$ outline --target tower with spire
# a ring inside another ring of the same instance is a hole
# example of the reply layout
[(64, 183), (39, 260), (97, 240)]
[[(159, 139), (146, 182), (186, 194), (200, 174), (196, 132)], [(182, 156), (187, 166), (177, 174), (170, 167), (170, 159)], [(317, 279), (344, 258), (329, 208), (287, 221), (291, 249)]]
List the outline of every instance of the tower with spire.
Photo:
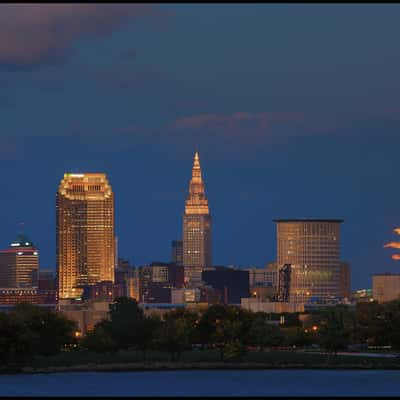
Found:
[(191, 178), (189, 186), (189, 193), (185, 205), (185, 210), (183, 218), (183, 262), (185, 273), (185, 282), (186, 286), (198, 286), (201, 282), (201, 273), (203, 269), (212, 265), (211, 238), (211, 217), (207, 197), (206, 199), (204, 184), (202, 176), (199, 156), (198, 152), (195, 152)]

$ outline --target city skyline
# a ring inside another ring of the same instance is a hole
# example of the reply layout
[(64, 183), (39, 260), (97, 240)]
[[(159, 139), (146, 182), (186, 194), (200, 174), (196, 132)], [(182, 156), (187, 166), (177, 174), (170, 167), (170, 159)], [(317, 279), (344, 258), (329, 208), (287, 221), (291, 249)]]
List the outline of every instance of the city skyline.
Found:
[(11, 39), (0, 50), (0, 176), (4, 193), (2, 199), (0, 241), (5, 248), (23, 220), (26, 232), (40, 250), (41, 266), (56, 269), (54, 193), (64, 171), (105, 171), (115, 190), (115, 223), (120, 255), (136, 265), (170, 259), (170, 242), (181, 237), (182, 205), (186, 197), (188, 170), (193, 151), (200, 151), (213, 219), (213, 264), (262, 267), (276, 258), (274, 218), (342, 218), (342, 258), (351, 264), (353, 289), (370, 287), (372, 273), (398, 272), (399, 265), (383, 245), (397, 238), (392, 229), (399, 225), (399, 189), (397, 177), (400, 119), (399, 75), (400, 59), (398, 48), (400, 5), (344, 5), (336, 4), (172, 5), (29, 5), (30, 13), (22, 13), (23, 5), (0, 5), (0, 34)]
[[(193, 193), (199, 191), (197, 186), (200, 186), (200, 192), (204, 194), (204, 186), (200, 164), (199, 155), (199, 151), (194, 151), (194, 158), (192, 170), (192, 177), (189, 186), (189, 197), (187, 197), (186, 202), (184, 216), (188, 213), (188, 208), (190, 209), (199, 208), (199, 210), (195, 210), (195, 214), (200, 212), (203, 206), (206, 213), (209, 213), (208, 202), (205, 196), (204, 198), (206, 203), (197, 204), (196, 200), (193, 204)], [(60, 185), (59, 192), (62, 188), (64, 180), (76, 179), (81, 180), (86, 176), (93, 176), (102, 175), (106, 176), (107, 174), (100, 172), (92, 172), (76, 171), (72, 173), (68, 172), (64, 173), (64, 179)], [(291, 218), (279, 219), (273, 218), (270, 222), (288, 222), (292, 221), (297, 222), (305, 222), (309, 221), (313, 222), (324, 221), (328, 221), (340, 223), (345, 221), (341, 219), (327, 219), (307, 217), (299, 218), (289, 219)], [(255, 267), (265, 268), (268, 262), (277, 262), (280, 253), (276, 252), (275, 256), (274, 256), (262, 265), (258, 265)], [(254, 265), (248, 264), (240, 264), (228, 264), (245, 268), (254, 267)], [(135, 264), (136, 266), (143, 265), (148, 265), (155, 262), (156, 258), (152, 258), (148, 261), (141, 264)], [(118, 236), (115, 236), (115, 242), (118, 243)], [(55, 274), (57, 270), (57, 264), (54, 269)], [(171, 261), (167, 257), (164, 261)], [(23, 233), (24, 228), (19, 230)], [(277, 234), (274, 239), (278, 240)], [(20, 226), (25, 224), (20, 222)], [(355, 289), (354, 284), (351, 289)], [(115, 193), (111, 192), (113, 197)], [(279, 264), (283, 265), (283, 261)], [(109, 279), (113, 281), (113, 278)], [(109, 280), (108, 278), (103, 280)], [(396, 232), (395, 228), (394, 232)]]

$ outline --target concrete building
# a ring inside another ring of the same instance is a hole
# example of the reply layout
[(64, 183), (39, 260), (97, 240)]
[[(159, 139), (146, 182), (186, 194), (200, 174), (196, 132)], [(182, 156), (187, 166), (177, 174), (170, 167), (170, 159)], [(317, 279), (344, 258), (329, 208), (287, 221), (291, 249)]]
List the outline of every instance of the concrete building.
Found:
[(381, 274), (374, 274), (372, 277), (372, 293), (373, 299), (379, 303), (389, 302), (395, 300), (400, 300), (400, 274), (385, 273)]
[[(289, 302), (295, 302), (304, 303), (311, 302), (326, 303), (340, 301), (345, 293), (349, 294), (350, 276), (347, 272), (346, 266), (342, 265), (340, 258), (340, 224), (344, 221), (339, 219), (280, 219), (274, 220), (277, 224), (277, 261), (280, 279), (287, 280), (280, 283), (280, 298), (289, 297)], [(281, 274), (281, 268), (285, 269)]]
[(76, 322), (78, 326), (78, 331), (83, 335), (92, 330), (97, 323), (104, 319), (109, 319), (109, 301), (90, 301), (80, 304), (68, 304), (59, 306), (59, 311), (63, 313), (67, 318), (72, 320)]
[(38, 286), (39, 253), (38, 250), (30, 240), (24, 234), (19, 234), (16, 239), (10, 244), (8, 249), (0, 251), (0, 287), (5, 288), (33, 288)]
[(201, 170), (199, 156), (196, 151), (194, 158), (194, 162), (192, 170), (192, 177), (189, 186), (189, 194), (185, 204), (185, 211), (183, 217), (183, 262), (185, 274), (185, 286), (197, 286), (201, 285), (201, 274), (204, 268), (212, 266), (211, 231), (211, 215), (209, 210), (208, 201), (205, 194), (205, 190)]
[(40, 290), (37, 288), (32, 287), (30, 288), (0, 288), (0, 305), (15, 305), (22, 302), (25, 302), (37, 305), (48, 305), (57, 304), (57, 290)]
[(83, 285), (92, 285), (102, 281), (109, 281), (114, 282), (115, 246), (114, 223), (114, 198), (112, 190), (105, 173), (86, 173), (80, 174), (66, 173), (59, 186), (56, 198), (56, 237), (57, 259), (57, 273), (59, 296), (59, 300), (80, 298), (83, 292)]
[(285, 313), (304, 312), (304, 303), (294, 303), (272, 302), (264, 300), (257, 298), (241, 298), (241, 307), (247, 310), (254, 312), (277, 313)]
[(264, 268), (248, 268), (244, 269), (249, 272), (249, 288), (252, 296), (265, 299), (269, 298), (271, 300), (275, 298), (277, 294), (278, 284), (278, 267), (276, 263), (270, 263)]
[(174, 304), (183, 304), (187, 303), (200, 302), (201, 297), (201, 293), (200, 288), (196, 287), (198, 288), (191, 288), (171, 289), (171, 303)]
[(207, 304), (217, 304), (221, 303), (221, 299), (222, 297), (220, 291), (212, 287), (207, 285), (203, 285), (202, 287), (191, 288), (171, 289), (171, 303), (174, 304), (198, 303)]

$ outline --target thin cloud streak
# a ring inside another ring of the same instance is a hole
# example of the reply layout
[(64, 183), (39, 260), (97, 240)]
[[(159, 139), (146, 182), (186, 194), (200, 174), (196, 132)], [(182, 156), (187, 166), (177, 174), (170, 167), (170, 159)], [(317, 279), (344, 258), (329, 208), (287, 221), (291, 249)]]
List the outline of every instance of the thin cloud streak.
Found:
[(170, 130), (177, 133), (186, 132), (200, 131), (205, 134), (212, 134), (223, 137), (226, 139), (239, 141), (247, 143), (256, 143), (263, 140), (277, 131), (283, 128), (293, 128), (301, 125), (304, 121), (304, 114), (300, 112), (262, 112), (258, 113), (244, 112), (240, 111), (232, 114), (204, 114), (178, 118), (168, 126)]

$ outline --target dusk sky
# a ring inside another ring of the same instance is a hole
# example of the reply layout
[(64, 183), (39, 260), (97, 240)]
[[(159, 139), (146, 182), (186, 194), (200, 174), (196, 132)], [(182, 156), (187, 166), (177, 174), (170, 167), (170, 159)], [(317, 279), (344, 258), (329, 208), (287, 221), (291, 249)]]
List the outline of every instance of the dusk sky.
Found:
[(55, 268), (55, 195), (64, 172), (106, 172), (115, 194), (116, 233), (119, 238), (119, 255), (137, 265), (170, 259), (170, 241), (181, 238), (182, 218), (194, 153), (198, 149), (213, 221), (213, 262), (219, 265), (261, 266), (276, 259), (275, 218), (344, 218), (341, 230), (342, 259), (351, 262), (352, 289), (371, 287), (372, 272), (400, 272), (400, 262), (391, 261), (392, 250), (383, 248), (384, 243), (397, 238), (392, 229), (400, 225), (399, 155), (400, 151), (400, 4), (328, 5), (260, 4), (136, 5), (0, 4), (0, 176), (2, 192), (0, 214), (0, 248), (6, 248), (15, 237), (23, 220), (26, 233), (39, 248), (41, 268)]

